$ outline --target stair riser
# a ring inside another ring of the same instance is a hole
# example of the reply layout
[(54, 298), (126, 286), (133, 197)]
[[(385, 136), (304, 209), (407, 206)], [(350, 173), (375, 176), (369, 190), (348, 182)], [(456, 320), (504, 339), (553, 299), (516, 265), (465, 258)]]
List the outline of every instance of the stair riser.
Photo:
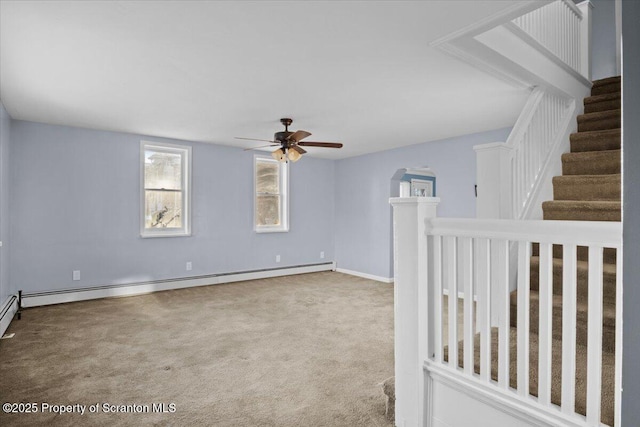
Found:
[[(603, 324), (603, 350), (609, 352), (615, 352), (615, 318), (605, 318)], [(576, 341), (578, 345), (587, 345), (587, 313), (584, 311), (578, 311), (576, 321)], [(562, 312), (561, 307), (554, 306), (552, 312), (552, 333), (553, 339), (562, 340)], [(539, 330), (539, 306), (537, 301), (533, 301), (530, 305), (530, 333), (538, 334)], [(510, 325), (517, 328), (517, 299), (512, 296), (510, 307)]]
[(619, 175), (607, 175), (594, 179), (581, 179), (581, 177), (557, 177), (553, 179), (553, 188), (554, 200), (572, 200), (595, 201), (600, 200), (617, 201), (621, 201), (621, 185)]
[[(603, 262), (609, 264), (616, 264), (616, 249), (610, 248), (604, 248), (603, 255)], [(577, 246), (577, 261), (588, 261), (588, 248), (583, 246)], [(561, 260), (563, 257), (563, 249), (562, 245), (553, 245), (552, 251), (553, 255), (552, 254), (553, 258)], [(539, 243), (532, 243), (532, 256), (537, 257), (539, 256)], [(533, 265), (537, 265), (537, 260), (532, 259), (531, 264), (533, 269)]]
[(601, 132), (595, 134), (581, 133), (575, 133), (570, 136), (571, 152), (603, 151), (604, 150), (620, 150), (621, 144), (620, 130), (618, 128), (617, 130)]
[(580, 132), (595, 131), (602, 130), (617, 129), (621, 127), (621, 120), (619, 116), (604, 119), (594, 120), (590, 120), (578, 123), (578, 131)]
[[(615, 274), (604, 274), (603, 279), (603, 304), (615, 307), (615, 295), (616, 279)], [(588, 272), (584, 269), (577, 269), (577, 301), (586, 303), (588, 300)], [(562, 295), (563, 291), (562, 282), (563, 284), (563, 270), (561, 266), (554, 266), (553, 271), (553, 293), (556, 295)], [(530, 285), (532, 290), (539, 291), (539, 269), (532, 266), (530, 277)]]
[(591, 153), (567, 153), (562, 156), (562, 167), (563, 175), (596, 175), (621, 174), (621, 157), (619, 149), (618, 150), (607, 151)]
[(589, 113), (605, 111), (612, 110), (621, 109), (621, 103), (620, 98), (616, 100), (610, 100), (599, 102), (595, 102), (587, 104), (585, 102), (584, 109), (584, 113)]
[(603, 85), (597, 86), (592, 87), (591, 94), (591, 96), (595, 96), (609, 93), (620, 92), (621, 90), (621, 86), (620, 82), (615, 82), (607, 84)]

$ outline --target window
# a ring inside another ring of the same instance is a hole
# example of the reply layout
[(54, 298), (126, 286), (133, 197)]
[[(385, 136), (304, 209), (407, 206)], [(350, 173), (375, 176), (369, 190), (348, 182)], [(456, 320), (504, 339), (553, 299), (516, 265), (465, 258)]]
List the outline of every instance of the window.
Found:
[(142, 140), (141, 147), (141, 158), (142, 162), (141, 175), (142, 186), (141, 205), (141, 237), (186, 236), (190, 235), (190, 169), (191, 147), (146, 142)]
[(288, 190), (288, 163), (284, 162), (279, 162), (273, 159), (255, 156), (254, 181), (255, 194), (254, 203), (254, 220), (256, 232), (285, 232), (289, 230), (288, 217), (288, 198), (287, 194)]

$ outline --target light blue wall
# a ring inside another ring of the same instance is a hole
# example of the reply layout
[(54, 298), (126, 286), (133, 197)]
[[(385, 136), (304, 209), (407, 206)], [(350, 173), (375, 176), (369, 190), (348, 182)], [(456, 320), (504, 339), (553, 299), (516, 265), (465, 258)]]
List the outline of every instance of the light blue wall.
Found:
[(442, 200), (438, 208), (438, 215), (445, 217), (475, 217), (475, 200), (476, 156), (472, 146), (484, 143), (506, 141), (511, 128), (496, 130), (410, 146), (337, 161), (336, 176), (336, 259), (337, 267), (386, 278), (393, 277), (391, 227), (391, 208), (388, 201), (391, 194), (390, 181), (397, 169), (408, 167), (428, 166), (435, 172), (437, 179), (437, 194)]
[(592, 66), (592, 79), (594, 80), (614, 76), (618, 74), (616, 70), (616, 38), (615, 15), (615, 0), (591, 0), (593, 5), (592, 26), (592, 56), (591, 60)]
[[(253, 152), (208, 144), (185, 142), (127, 134), (17, 121), (12, 122), (11, 183), (11, 280), (14, 290), (37, 291), (105, 285), (316, 263), (334, 260), (334, 161), (306, 157), (291, 166), (290, 181), (291, 198), (290, 233), (256, 234), (253, 230)], [(143, 239), (139, 237), (140, 186), (139, 179), (139, 145), (141, 139), (191, 145), (193, 149), (192, 237)], [(81, 270), (81, 281), (72, 281), (72, 270)], [(187, 272), (184, 265), (188, 261), (193, 262), (193, 271)], [(281, 264), (274, 263), (277, 254), (281, 255)], [(324, 251), (327, 258), (320, 260), (319, 252)]]
[(11, 132), (11, 125), (12, 121), (0, 100), (0, 241), (4, 242), (0, 250), (0, 306), (4, 303), (9, 294), (11, 294), (9, 278), (9, 252), (10, 247), (9, 242), (9, 167), (9, 155)]
[(622, 426), (634, 426), (639, 424), (640, 416), (640, 349), (640, 335), (638, 331), (640, 324), (640, 153), (640, 71), (640, 2), (634, 1), (623, 1), (622, 11), (623, 63), (623, 203), (623, 340), (624, 345), (623, 356)]

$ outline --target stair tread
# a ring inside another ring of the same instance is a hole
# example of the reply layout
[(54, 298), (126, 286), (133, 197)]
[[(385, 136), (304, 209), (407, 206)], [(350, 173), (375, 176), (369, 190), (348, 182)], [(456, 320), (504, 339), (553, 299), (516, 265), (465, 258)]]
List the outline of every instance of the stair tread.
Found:
[(597, 201), (621, 201), (621, 178), (620, 174), (607, 174), (605, 175), (566, 175), (553, 177), (552, 179), (554, 200)]
[(621, 82), (621, 76), (614, 76), (605, 78), (601, 79), (595, 80), (592, 83), (592, 87), (598, 87), (602, 86)]
[[(603, 253), (603, 259), (605, 263), (610, 263), (615, 264), (617, 257), (617, 250), (614, 248), (604, 248)], [(577, 259), (583, 261), (588, 261), (588, 247), (584, 246), (577, 246)], [(559, 245), (555, 244), (557, 245), (553, 245), (552, 256), (558, 259), (562, 259), (563, 255), (563, 245)], [(531, 249), (531, 256), (539, 256), (539, 243), (533, 242)]]
[[(616, 275), (616, 263), (611, 263), (603, 262), (603, 275)], [(577, 270), (581, 270), (588, 271), (588, 261), (580, 260), (576, 260), (576, 266)], [(559, 258), (552, 258), (552, 262), (554, 267), (563, 267), (563, 260)], [(530, 265), (533, 266), (539, 266), (539, 256), (531, 256)]]
[(602, 111), (597, 111), (587, 112), (577, 117), (578, 131), (579, 132), (613, 129), (617, 129), (621, 127), (621, 110), (619, 109), (605, 109)]
[(601, 79), (593, 83), (591, 90), (591, 95), (595, 96), (607, 93), (621, 93), (621, 79), (618, 77), (613, 77), (611, 78)]
[[(608, 129), (606, 130), (600, 130), (580, 132), (573, 133), (570, 135), (570, 139), (596, 139), (604, 137), (616, 137), (620, 138), (621, 134), (621, 129)], [(591, 114), (596, 114), (594, 113), (588, 113)]]
[(572, 162), (595, 161), (601, 161), (604, 159), (614, 159), (621, 160), (621, 149), (616, 149), (614, 150), (584, 151), (580, 152), (575, 152), (563, 153), (561, 157), (563, 162)]
[[(616, 310), (615, 305), (607, 304), (603, 304), (602, 314), (603, 320), (603, 326), (606, 328), (615, 328)], [(582, 315), (586, 316), (588, 311), (588, 301), (580, 300), (576, 300), (576, 308), (578, 319)], [(561, 310), (563, 298), (563, 295), (552, 294), (552, 305), (554, 308), (558, 308), (558, 312), (561, 314)], [(530, 292), (530, 307), (534, 304), (538, 305), (540, 300), (539, 291), (531, 289)], [(514, 291), (510, 296), (512, 304), (517, 304), (517, 295)], [(586, 329), (586, 323), (584, 326)]]
[(621, 93), (615, 92), (611, 93), (607, 93), (598, 95), (595, 95), (584, 98), (584, 104), (589, 104), (601, 102), (621, 99)]
[(584, 201), (562, 200), (543, 201), (543, 210), (545, 207), (562, 210), (572, 210), (584, 208), (592, 210), (602, 210), (613, 211), (621, 209), (621, 201)]
[[(620, 129), (604, 129), (600, 130), (592, 130), (584, 132), (576, 132), (571, 134), (568, 138), (575, 139), (589, 139), (593, 138), (595, 139), (604, 137), (609, 136), (620, 137)], [(588, 113), (591, 114), (596, 114), (594, 113)]]
[(621, 174), (592, 174), (586, 175), (566, 175), (556, 176), (551, 179), (554, 181), (572, 183), (588, 182), (591, 183), (592, 181), (603, 182), (620, 182), (621, 178)]
[[(617, 277), (615, 263), (605, 262), (603, 265), (602, 285), (603, 299), (603, 305), (615, 306), (616, 302)], [(588, 262), (580, 259), (577, 264), (576, 273), (576, 296), (578, 300), (584, 301), (588, 301), (588, 274), (589, 276)], [(564, 291), (564, 264), (561, 258), (554, 258), (552, 262), (552, 282), (554, 295), (563, 295)], [(530, 290), (539, 290), (540, 284), (540, 266), (539, 257), (532, 257), (530, 261), (531, 270), (530, 277)]]
[(621, 115), (621, 109), (615, 109), (613, 110), (608, 110), (588, 113), (582, 114), (577, 117), (578, 123), (582, 123), (584, 122), (597, 120), (608, 119), (618, 117)]
[(574, 133), (570, 135), (571, 152), (595, 152), (602, 151), (617, 150), (621, 148), (621, 130), (617, 128), (612, 129), (585, 131)]
[(543, 220), (550, 220), (593, 221), (606, 221), (621, 222), (621, 202), (617, 200), (612, 201), (592, 200), (594, 201), (572, 200), (555, 200), (542, 202)]
[(562, 171), (564, 176), (575, 175), (605, 175), (620, 174), (621, 170), (621, 150), (604, 150), (600, 151), (588, 151), (564, 153), (561, 157), (562, 165)]

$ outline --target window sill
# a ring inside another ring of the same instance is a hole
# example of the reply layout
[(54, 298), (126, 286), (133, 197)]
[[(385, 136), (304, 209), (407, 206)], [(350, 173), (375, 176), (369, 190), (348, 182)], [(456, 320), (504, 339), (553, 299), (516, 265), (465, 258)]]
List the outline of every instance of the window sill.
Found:
[(140, 234), (140, 237), (144, 239), (147, 238), (154, 238), (177, 237), (190, 237), (192, 233), (188, 232), (181, 231), (179, 232), (170, 232), (156, 233), (144, 232)]
[(289, 231), (288, 227), (259, 227), (261, 228), (256, 228), (253, 230), (257, 233), (285, 233)]

